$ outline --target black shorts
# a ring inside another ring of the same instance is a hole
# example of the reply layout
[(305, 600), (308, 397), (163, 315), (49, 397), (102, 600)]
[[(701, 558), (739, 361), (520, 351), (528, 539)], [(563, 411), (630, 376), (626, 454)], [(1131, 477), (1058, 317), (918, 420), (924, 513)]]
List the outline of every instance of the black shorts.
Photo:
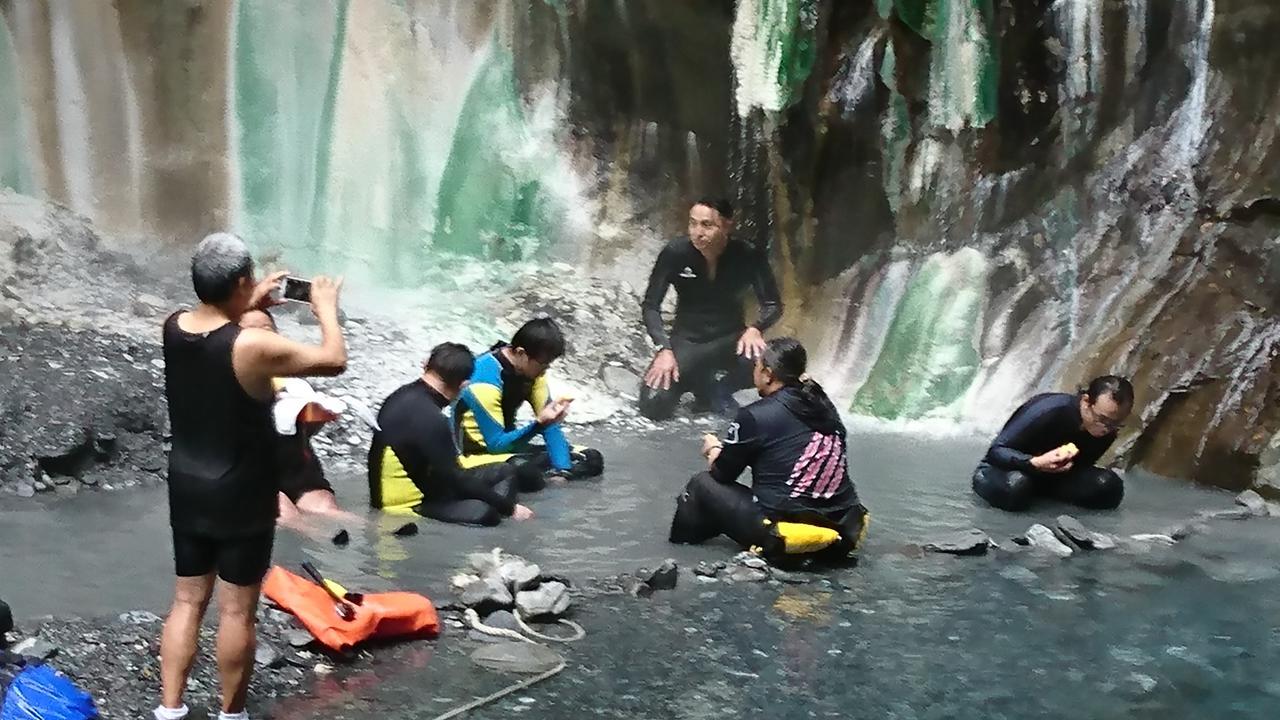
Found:
[(278, 446), (277, 469), (280, 475), (280, 490), (295, 504), (306, 493), (318, 490), (333, 493), (333, 488), (324, 475), (323, 469), (307, 438), (300, 433), (294, 436), (282, 436)]
[(260, 583), (270, 567), (274, 538), (274, 529), (262, 534), (241, 538), (221, 539), (181, 532), (175, 529), (173, 535), (175, 566), (176, 575), (180, 577), (197, 577), (207, 575), (215, 571), (221, 579), (233, 585), (248, 586)]

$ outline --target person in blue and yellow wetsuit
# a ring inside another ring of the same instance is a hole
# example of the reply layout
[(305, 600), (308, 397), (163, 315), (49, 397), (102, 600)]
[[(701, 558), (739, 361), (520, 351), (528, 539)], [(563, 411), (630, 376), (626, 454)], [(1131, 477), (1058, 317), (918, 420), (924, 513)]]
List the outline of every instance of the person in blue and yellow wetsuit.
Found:
[[(517, 502), (517, 492), (526, 485), (521, 476), (529, 472), (511, 463), (465, 469), (460, 466), (456, 436), (453, 425), (443, 412), (466, 384), (474, 366), (474, 356), (467, 347), (454, 343), (443, 343), (433, 349), (420, 378), (397, 389), (384, 402), (377, 417), (379, 429), (375, 432), (368, 456), (368, 476), (371, 506), (390, 512), (409, 511), (444, 522), (488, 526), (497, 525), (505, 515), (521, 521), (532, 516), (531, 510)], [(541, 485), (541, 475), (535, 472), (532, 479)]]
[[(597, 450), (573, 448), (560, 427), (572, 401), (570, 397), (552, 398), (545, 375), (549, 366), (565, 353), (565, 337), (556, 322), (548, 317), (527, 321), (507, 343), (500, 343), (478, 358), (469, 384), (459, 396), (455, 418), (460, 430), (464, 467), (472, 467), (499, 462), (513, 462), (537, 468), (549, 476), (573, 479), (595, 476), (603, 471), (603, 457)], [(517, 410), (526, 402), (533, 410), (536, 418), (522, 424), (517, 421)], [(536, 436), (542, 436), (542, 448), (529, 442)]]

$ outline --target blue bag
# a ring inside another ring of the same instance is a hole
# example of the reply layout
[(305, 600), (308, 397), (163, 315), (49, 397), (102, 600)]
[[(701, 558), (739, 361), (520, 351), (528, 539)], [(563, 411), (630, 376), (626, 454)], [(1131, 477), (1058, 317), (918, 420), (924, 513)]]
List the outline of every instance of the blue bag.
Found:
[(0, 711), (0, 720), (93, 720), (99, 717), (91, 696), (79, 688), (68, 678), (47, 665), (30, 665), (15, 676), (9, 684)]

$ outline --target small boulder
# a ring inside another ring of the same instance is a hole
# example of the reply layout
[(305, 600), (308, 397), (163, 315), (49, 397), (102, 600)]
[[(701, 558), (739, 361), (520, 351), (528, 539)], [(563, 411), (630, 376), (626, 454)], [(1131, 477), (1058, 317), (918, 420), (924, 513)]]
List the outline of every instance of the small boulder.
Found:
[(541, 569), (535, 564), (514, 556), (507, 556), (495, 570), (496, 575), (514, 591), (524, 590), (536, 584), (541, 574)]
[(349, 532), (345, 529), (340, 529), (331, 539), (332, 544), (339, 547), (344, 547), (348, 545), (350, 541), (350, 537)]
[(693, 571), (697, 576), (706, 577), (715, 577), (719, 569), (712, 564), (705, 562), (699, 562)]
[(291, 628), (284, 633), (283, 638), (291, 647), (300, 648), (310, 645), (315, 639), (310, 632), (295, 628)]
[(60, 649), (55, 645), (39, 637), (32, 637), (21, 641), (10, 648), (11, 652), (28, 657), (32, 657), (43, 660), (47, 660), (58, 654)]
[(639, 578), (628, 575), (620, 579), (620, 583), (624, 592), (634, 597), (643, 598), (649, 597), (654, 593), (654, 588), (643, 580)]
[(495, 577), (479, 578), (462, 589), (460, 600), (464, 605), (474, 608), (482, 614), (488, 613), (500, 609), (510, 608), (513, 603), (512, 595), (505, 583)]
[(724, 579), (734, 582), (760, 582), (768, 579), (769, 574), (763, 570), (755, 568), (743, 566), (737, 566), (726, 570), (723, 574)]
[(162, 621), (162, 618), (155, 614), (148, 611), (143, 611), (138, 610), (123, 613), (118, 616), (119, 621), (126, 624), (135, 625), (142, 625), (158, 623)]
[(733, 560), (734, 564), (749, 568), (758, 569), (762, 570), (767, 568), (768, 564), (766, 560), (758, 555), (747, 551), (743, 551), (734, 556)]
[(518, 632), (521, 632), (521, 628), (514, 614), (508, 610), (499, 610), (491, 613), (483, 619), (484, 624), (490, 627)]
[(645, 580), (646, 584), (654, 590), (670, 590), (676, 588), (678, 581), (678, 566), (675, 560), (671, 559), (667, 559), (661, 564), (659, 568), (651, 573)]
[(396, 529), (393, 533), (395, 536), (404, 537), (416, 536), (419, 531), (417, 524), (412, 522), (409, 522)]
[(482, 553), (471, 553), (467, 555), (467, 561), (470, 568), (478, 575), (484, 575), (493, 572), (502, 563), (502, 556), (500, 550), (494, 549), (493, 551)]
[(1061, 557), (1066, 557), (1073, 554), (1073, 550), (1058, 539), (1051, 529), (1041, 524), (1034, 524), (1026, 531), (1025, 536), (1027, 540), (1032, 547), (1052, 553)]
[(1077, 519), (1068, 515), (1059, 515), (1056, 521), (1059, 530), (1074, 543), (1083, 549), (1094, 550), (1101, 550), (1114, 549), (1116, 545), (1115, 539), (1106, 534), (1089, 530)]
[(641, 382), (640, 376), (623, 367), (607, 365), (601, 369), (601, 378), (609, 392), (616, 396), (632, 399), (637, 397)]
[(1242, 506), (1249, 511), (1252, 515), (1261, 517), (1269, 515), (1269, 509), (1266, 500), (1254, 490), (1246, 490), (1238, 495), (1235, 499), (1236, 504)]
[(567, 611), (571, 604), (571, 600), (567, 586), (562, 583), (553, 581), (541, 584), (536, 589), (518, 592), (515, 599), (516, 605), (524, 617), (528, 618), (549, 617), (559, 617)]
[(966, 556), (986, 555), (992, 543), (988, 535), (981, 530), (974, 528), (937, 537), (924, 545), (925, 550), (933, 552)]
[(270, 644), (260, 642), (255, 651), (255, 666), (273, 668), (279, 667), (284, 664), (284, 656), (279, 650)]

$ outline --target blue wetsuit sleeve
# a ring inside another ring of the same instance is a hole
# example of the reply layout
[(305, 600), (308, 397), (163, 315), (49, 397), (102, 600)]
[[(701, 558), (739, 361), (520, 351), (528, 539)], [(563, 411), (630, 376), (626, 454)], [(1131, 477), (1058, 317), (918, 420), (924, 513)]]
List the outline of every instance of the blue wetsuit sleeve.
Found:
[(709, 470), (712, 477), (722, 483), (735, 483), (739, 477), (755, 460), (759, 452), (761, 441), (753, 415), (744, 407), (738, 413), (734, 421), (728, 428), (723, 439), (723, 448)]
[(783, 305), (779, 289), (772, 269), (768, 262), (767, 253), (762, 251), (757, 253), (756, 268), (753, 284), (758, 306), (758, 317), (753, 326), (763, 332), (778, 322), (783, 314)]
[(501, 421), (501, 391), (495, 386), (483, 383), (477, 383), (466, 387), (459, 396), (459, 404), (472, 413), (489, 453), (512, 453), (515, 446), (537, 433), (540, 428), (537, 422), (530, 422), (508, 431)]
[[(568, 470), (572, 467), (571, 447), (559, 422), (540, 429), (545, 443), (551, 467), (558, 470)], [(528, 402), (535, 415), (552, 401), (549, 387), (544, 375), (534, 380), (530, 388)]]
[(665, 247), (659, 254), (650, 275), (641, 305), (643, 321), (649, 336), (656, 345), (669, 347), (670, 340), (665, 328), (661, 310), (661, 306), (671, 284), (670, 276), (672, 252)]

